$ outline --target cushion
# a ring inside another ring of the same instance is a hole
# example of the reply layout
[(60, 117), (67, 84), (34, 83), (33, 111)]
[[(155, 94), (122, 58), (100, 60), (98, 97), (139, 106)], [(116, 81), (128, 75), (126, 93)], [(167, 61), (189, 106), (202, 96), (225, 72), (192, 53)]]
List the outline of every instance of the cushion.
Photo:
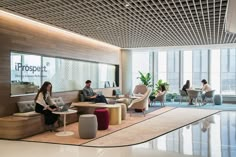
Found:
[(19, 113), (15, 113), (13, 114), (14, 116), (23, 117), (31, 117), (40, 115), (40, 113), (36, 113), (35, 111), (30, 111), (32, 112)]
[(83, 94), (80, 94), (79, 97), (80, 102), (84, 102), (85, 100), (85, 98)]
[(121, 93), (120, 89), (114, 89), (113, 91), (113, 95), (121, 95)]
[(56, 105), (60, 107), (66, 104), (64, 102), (62, 98), (63, 97), (57, 97), (59, 98), (55, 98), (51, 99), (56, 103)]
[(17, 105), (20, 113), (23, 113), (33, 111), (35, 110), (35, 102), (33, 101), (19, 101), (21, 102), (17, 102)]

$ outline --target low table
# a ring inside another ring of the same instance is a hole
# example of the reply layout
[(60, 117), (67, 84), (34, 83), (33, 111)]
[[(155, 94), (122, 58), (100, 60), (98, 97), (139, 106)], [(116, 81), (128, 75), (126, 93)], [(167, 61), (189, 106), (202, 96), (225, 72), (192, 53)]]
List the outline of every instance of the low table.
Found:
[(97, 108), (108, 108), (109, 113), (110, 117), (109, 115), (109, 122), (110, 120), (109, 124), (112, 125), (116, 125), (121, 124), (121, 104), (119, 103), (112, 105), (107, 104), (103, 103), (99, 103), (83, 102), (74, 102), (70, 105), (76, 107), (80, 107)]
[(68, 114), (72, 114), (77, 112), (77, 110), (73, 110), (69, 109), (68, 111), (60, 112), (56, 112), (58, 111), (53, 112), (54, 114), (63, 115), (64, 117), (64, 124), (63, 131), (56, 133), (57, 136), (70, 136), (74, 134), (74, 132), (68, 131), (66, 131), (66, 115)]

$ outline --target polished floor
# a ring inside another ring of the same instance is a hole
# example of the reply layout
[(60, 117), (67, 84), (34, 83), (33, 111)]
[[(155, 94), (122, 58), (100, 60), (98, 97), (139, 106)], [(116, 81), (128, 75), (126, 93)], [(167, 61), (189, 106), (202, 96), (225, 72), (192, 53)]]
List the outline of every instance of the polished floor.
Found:
[(66, 145), (50, 144), (30, 142), (0, 140), (0, 149), (1, 157), (16, 157), (14, 156), (23, 157), (40, 157), (44, 156), (57, 157), (94, 157), (141, 157), (141, 156), (150, 157), (158, 156), (165, 157), (183, 157), (188, 156), (211, 157), (236, 157), (236, 112), (228, 112), (224, 111), (184, 127), (164, 135), (142, 144), (125, 147), (103, 148), (99, 148), (85, 147)]

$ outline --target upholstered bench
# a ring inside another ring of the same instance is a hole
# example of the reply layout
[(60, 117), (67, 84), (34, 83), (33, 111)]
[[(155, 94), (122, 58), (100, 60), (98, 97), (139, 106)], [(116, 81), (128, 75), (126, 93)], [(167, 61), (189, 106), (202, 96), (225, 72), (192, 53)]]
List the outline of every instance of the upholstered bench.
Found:
[[(17, 103), (18, 108), (19, 112), (14, 114), (10, 116), (0, 118), (0, 138), (5, 139), (19, 139), (34, 135), (42, 132), (46, 130), (45, 129), (44, 116), (39, 113), (36, 113), (34, 110), (35, 105), (34, 101), (22, 101)], [(78, 120), (78, 116), (76, 112), (75, 114), (71, 114), (67, 116), (67, 124), (71, 123), (79, 121)], [(55, 98), (53, 99), (59, 106), (63, 104), (65, 104), (60, 96), (59, 98)]]
[(79, 123), (78, 127), (79, 135), (81, 139), (91, 139), (96, 137), (96, 135), (98, 127), (97, 119), (96, 115), (92, 114), (84, 114), (79, 117)]
[(109, 125), (109, 114), (107, 109), (96, 109), (94, 112), (95, 116), (96, 114), (98, 125), (98, 130), (104, 130), (108, 129)]
[(215, 94), (214, 97), (214, 104), (217, 105), (222, 105), (223, 101), (223, 99), (222, 95), (218, 94)]

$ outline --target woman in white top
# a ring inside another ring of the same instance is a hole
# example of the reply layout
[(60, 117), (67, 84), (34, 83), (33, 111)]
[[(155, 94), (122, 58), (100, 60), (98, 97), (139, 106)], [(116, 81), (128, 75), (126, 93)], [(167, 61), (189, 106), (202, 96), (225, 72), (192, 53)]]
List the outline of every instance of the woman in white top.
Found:
[(40, 113), (44, 115), (45, 119), (45, 123), (50, 131), (56, 131), (54, 125), (55, 121), (56, 123), (59, 117), (58, 115), (52, 113), (52, 112), (57, 110), (57, 107), (55, 102), (51, 99), (52, 91), (52, 85), (51, 83), (46, 81), (41, 87), (37, 94), (35, 98), (35, 104), (36, 102), (35, 111), (38, 113)]
[(209, 85), (205, 79), (204, 79), (201, 81), (203, 85), (202, 90), (203, 91), (202, 96), (203, 104), (206, 105), (205, 97), (205, 93), (212, 90), (210, 85)]

